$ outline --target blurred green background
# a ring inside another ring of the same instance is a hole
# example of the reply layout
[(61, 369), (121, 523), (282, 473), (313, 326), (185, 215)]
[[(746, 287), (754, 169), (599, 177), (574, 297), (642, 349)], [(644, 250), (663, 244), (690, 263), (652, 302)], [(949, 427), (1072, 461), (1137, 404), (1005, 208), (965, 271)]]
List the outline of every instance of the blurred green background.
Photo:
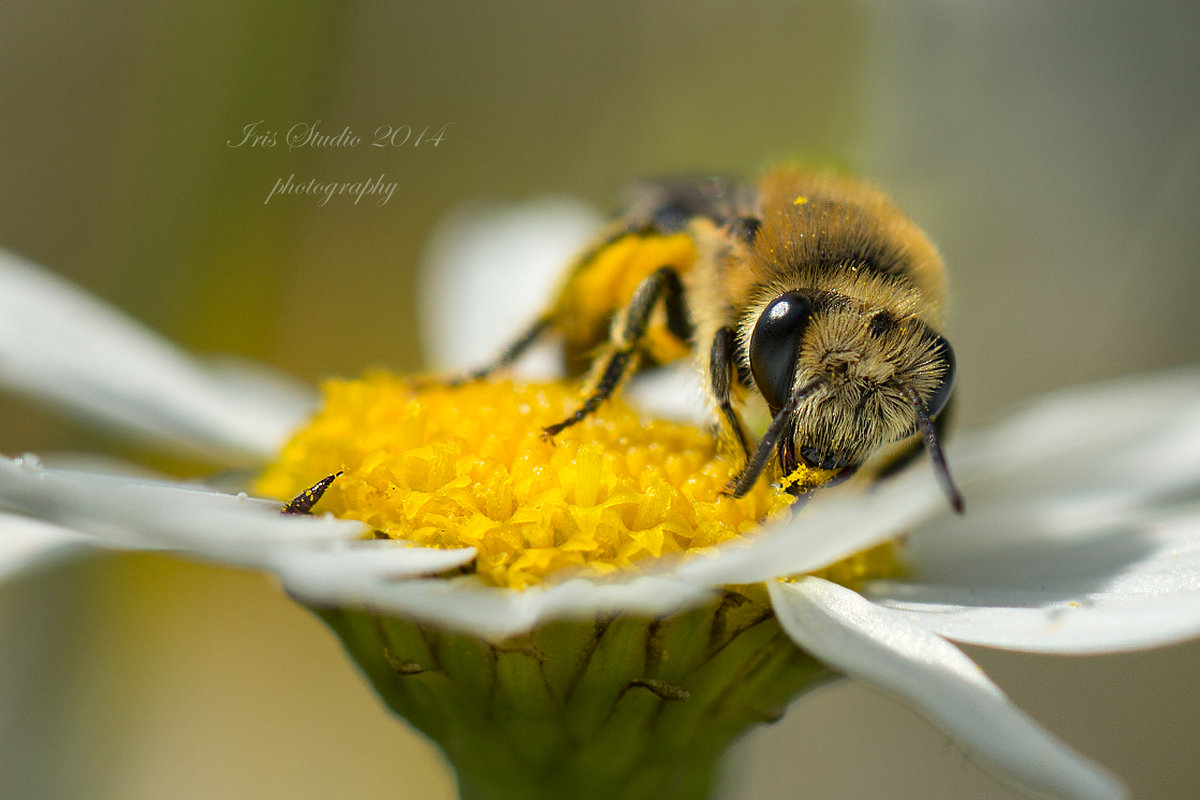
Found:
[[(8, 0), (0, 38), (0, 243), (73, 279), (191, 350), (245, 355), (309, 380), (383, 364), (407, 371), (421, 365), (413, 299), (422, 247), (436, 219), (463, 201), (572, 193), (607, 208), (629, 179), (687, 169), (752, 174), (781, 159), (840, 163), (883, 184), (940, 245), (952, 272), (951, 336), (960, 360), (961, 422), (982, 425), (1024, 397), (1090, 380), (1198, 361), (1200, 346), (1197, 222), (1200, 218), (1200, 6), (1121, 3), (778, 2), (440, 3), (73, 3)], [(152, 557), (105, 555), (45, 569), (0, 587), (0, 798), (450, 797), (454, 787), (431, 747), (386, 716), (324, 629), (262, 577)], [(1199, 645), (1096, 659), (1055, 659), (971, 650), (1012, 697), (1051, 729), (1130, 780), (1140, 798), (1192, 797), (1200, 774), (1193, 750), (1200, 733)], [(731, 796), (1014, 798), (911, 713), (871, 691), (844, 683), (797, 704), (780, 724), (749, 736), (731, 770)], [(0, 452), (114, 449), (121, 443), (15, 398), (0, 396)], [(267, 196), (276, 179), (398, 182), (388, 203)], [(366, 140), (356, 148), (288, 150), (283, 138), (292, 125), (317, 123), (331, 135), (348, 126)], [(446, 128), (439, 146), (369, 147), (377, 127)], [(227, 147), (257, 121), (278, 135), (276, 148)]]

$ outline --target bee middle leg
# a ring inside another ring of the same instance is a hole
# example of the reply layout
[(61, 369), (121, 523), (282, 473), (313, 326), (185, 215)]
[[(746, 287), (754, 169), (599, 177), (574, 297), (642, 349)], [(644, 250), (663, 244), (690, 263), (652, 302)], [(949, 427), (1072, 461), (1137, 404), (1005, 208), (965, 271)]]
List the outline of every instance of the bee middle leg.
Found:
[(678, 273), (673, 267), (665, 266), (657, 270), (639, 284), (630, 302), (614, 323), (609, 344), (595, 364), (592, 381), (593, 387), (580, 407), (569, 417), (544, 429), (545, 435), (550, 438), (587, 418), (605, 401), (612, 396), (626, 378), (636, 369), (639, 357), (639, 348), (646, 333), (651, 315), (660, 302), (665, 306), (668, 331), (685, 341), (691, 339), (691, 326), (684, 303), (683, 286)]

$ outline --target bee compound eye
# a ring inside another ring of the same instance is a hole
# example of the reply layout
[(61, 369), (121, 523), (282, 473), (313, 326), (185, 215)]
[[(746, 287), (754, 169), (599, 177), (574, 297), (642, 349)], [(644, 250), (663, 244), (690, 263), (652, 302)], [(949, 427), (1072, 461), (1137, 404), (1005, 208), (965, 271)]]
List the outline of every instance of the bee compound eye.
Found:
[(801, 341), (810, 319), (812, 307), (811, 300), (798, 292), (787, 292), (774, 299), (764, 310), (755, 325), (749, 345), (749, 359), (753, 378), (773, 414), (785, 405), (792, 388)]
[(931, 419), (935, 417), (946, 407), (952, 393), (956, 377), (956, 362), (953, 350), (948, 342), (944, 337), (938, 336), (934, 346), (935, 360), (945, 365), (945, 369), (937, 387), (926, 402)]

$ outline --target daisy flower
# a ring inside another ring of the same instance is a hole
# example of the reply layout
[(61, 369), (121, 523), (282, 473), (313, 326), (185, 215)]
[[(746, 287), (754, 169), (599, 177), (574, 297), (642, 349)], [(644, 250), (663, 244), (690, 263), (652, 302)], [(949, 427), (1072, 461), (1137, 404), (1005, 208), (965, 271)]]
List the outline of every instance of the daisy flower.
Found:
[[(645, 410), (617, 402), (549, 445), (536, 434), (574, 400), (560, 382), (486, 382), (456, 389), (424, 388), (386, 373), (324, 384), (322, 397), (261, 372), (198, 361), (45, 271), (5, 253), (0, 262), (0, 382), (173, 448), (263, 470), (239, 492), (122, 472), (49, 467), (30, 454), (0, 460), (0, 574), (74, 547), (152, 548), (275, 573), (289, 593), (328, 622), (386, 704), (439, 744), (456, 770), (463, 797), (706, 797), (718, 757), (747, 728), (777, 718), (792, 697), (839, 675), (877, 687), (909, 704), (942, 730), (972, 759), (1035, 796), (1090, 799), (1124, 797), (1120, 780), (1057, 740), (1010, 700), (953, 642), (1040, 653), (1108, 653), (1180, 642), (1200, 634), (1200, 372), (1188, 370), (1073, 391), (1040, 400), (996, 427), (960, 438), (948, 451), (970, 512), (953, 516), (929, 469), (915, 469), (877, 487), (831, 489), (792, 517), (786, 496), (763, 484), (739, 501), (718, 494), (730, 474), (706, 432), (677, 418), (648, 421)], [(461, 290), (490, 280), (471, 272), (486, 262), (499, 285), (480, 287), (488, 308), (502, 308), (519, 267), (556, 262), (582, 218), (547, 222), (557, 211), (538, 208), (445, 237), (433, 264), (442, 287), (427, 305), (454, 310), (452, 326), (432, 338), (467, 359), (496, 341)], [(312, 516), (279, 514), (280, 502), (337, 473)]]

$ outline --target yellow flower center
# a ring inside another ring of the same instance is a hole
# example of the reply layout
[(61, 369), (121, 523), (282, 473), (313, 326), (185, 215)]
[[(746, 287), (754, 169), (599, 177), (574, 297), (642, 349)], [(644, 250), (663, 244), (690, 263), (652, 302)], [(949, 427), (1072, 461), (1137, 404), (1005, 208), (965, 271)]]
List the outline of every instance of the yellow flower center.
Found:
[[(297, 433), (258, 483), (260, 493), (289, 499), (331, 472), (342, 471), (317, 508), (370, 525), (379, 535), (437, 548), (477, 547), (476, 572), (490, 584), (521, 589), (564, 570), (599, 576), (665, 556), (702, 554), (717, 545), (751, 536), (763, 523), (785, 515), (793, 498), (762, 480), (744, 497), (736, 499), (722, 492), (732, 476), (732, 466), (718, 455), (715, 438), (693, 427), (643, 418), (617, 398), (606, 403), (598, 413), (547, 441), (541, 429), (568, 416), (579, 405), (579, 393), (565, 383), (522, 385), (505, 382), (476, 382), (459, 387), (423, 386), (380, 372), (358, 380), (326, 382), (324, 407), (307, 427)], [(812, 487), (828, 480), (833, 473), (802, 467), (806, 474), (790, 476)], [(865, 567), (844, 567), (850, 580)]]

